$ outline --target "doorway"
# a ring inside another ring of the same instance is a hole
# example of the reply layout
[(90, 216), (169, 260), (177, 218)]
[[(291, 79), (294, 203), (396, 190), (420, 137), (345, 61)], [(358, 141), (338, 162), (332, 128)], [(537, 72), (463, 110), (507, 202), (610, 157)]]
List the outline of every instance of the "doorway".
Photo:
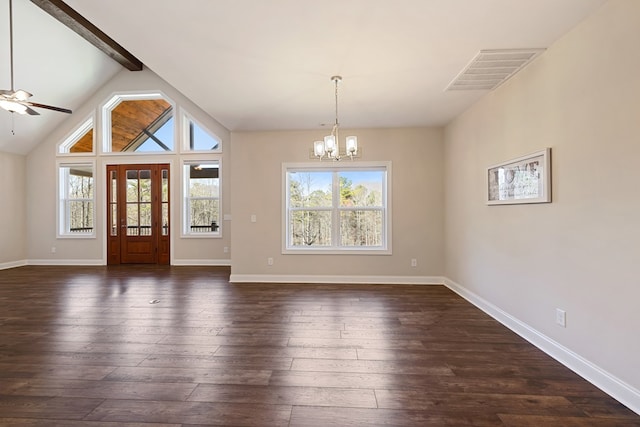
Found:
[(169, 264), (170, 254), (169, 223), (170, 202), (169, 193), (169, 164), (128, 164), (124, 165), (107, 165), (107, 264)]

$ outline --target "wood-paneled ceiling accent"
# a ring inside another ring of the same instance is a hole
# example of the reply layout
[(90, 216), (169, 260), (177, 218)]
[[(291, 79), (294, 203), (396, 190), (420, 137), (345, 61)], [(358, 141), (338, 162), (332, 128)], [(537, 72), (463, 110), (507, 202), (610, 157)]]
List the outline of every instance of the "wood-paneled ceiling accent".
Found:
[(91, 129), (85, 133), (70, 149), (70, 153), (89, 153), (93, 151), (93, 129)]
[(154, 99), (152, 100), (132, 100), (120, 102), (111, 112), (112, 144), (112, 152), (118, 152), (127, 151), (127, 148), (137, 139), (172, 107), (170, 103), (163, 99)]

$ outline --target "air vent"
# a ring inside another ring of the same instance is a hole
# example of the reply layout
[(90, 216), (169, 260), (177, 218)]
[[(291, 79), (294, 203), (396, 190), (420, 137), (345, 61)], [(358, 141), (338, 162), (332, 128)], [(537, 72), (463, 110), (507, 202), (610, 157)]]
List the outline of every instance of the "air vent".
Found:
[(504, 49), (502, 50), (481, 50), (466, 67), (449, 85), (445, 90), (492, 90), (501, 84), (527, 65), (546, 49)]

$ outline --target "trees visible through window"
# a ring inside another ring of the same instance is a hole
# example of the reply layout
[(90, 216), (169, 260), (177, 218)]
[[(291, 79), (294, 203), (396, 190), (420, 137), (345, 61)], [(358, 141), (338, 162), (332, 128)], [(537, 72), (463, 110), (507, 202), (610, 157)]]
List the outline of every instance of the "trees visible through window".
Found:
[(351, 250), (356, 249), (387, 250), (387, 167), (381, 166), (369, 168), (333, 168), (320, 170), (316, 168), (291, 168), (286, 171), (286, 249), (326, 249)]
[(184, 190), (185, 199), (184, 208), (184, 233), (195, 235), (200, 234), (205, 235), (220, 234), (220, 166), (219, 161), (210, 161), (194, 162), (185, 163), (184, 168), (185, 185)]
[(59, 169), (60, 197), (59, 210), (59, 231), (61, 235), (85, 235), (94, 233), (94, 220), (95, 216), (94, 209), (94, 178), (93, 165), (89, 164), (79, 164), (77, 165), (61, 165)]

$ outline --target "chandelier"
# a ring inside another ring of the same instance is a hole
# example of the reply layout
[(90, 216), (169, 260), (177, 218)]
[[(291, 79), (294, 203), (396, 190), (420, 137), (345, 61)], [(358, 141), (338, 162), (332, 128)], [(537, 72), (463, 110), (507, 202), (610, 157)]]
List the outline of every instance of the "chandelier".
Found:
[(323, 141), (315, 141), (313, 144), (313, 152), (315, 156), (321, 160), (324, 158), (332, 159), (337, 161), (341, 160), (342, 156), (348, 156), (352, 160), (357, 154), (358, 149), (356, 136), (347, 136), (345, 142), (345, 150), (341, 153), (339, 145), (339, 131), (338, 108), (338, 86), (342, 79), (342, 77), (337, 75), (330, 78), (335, 83), (335, 121), (330, 135), (325, 136)]

